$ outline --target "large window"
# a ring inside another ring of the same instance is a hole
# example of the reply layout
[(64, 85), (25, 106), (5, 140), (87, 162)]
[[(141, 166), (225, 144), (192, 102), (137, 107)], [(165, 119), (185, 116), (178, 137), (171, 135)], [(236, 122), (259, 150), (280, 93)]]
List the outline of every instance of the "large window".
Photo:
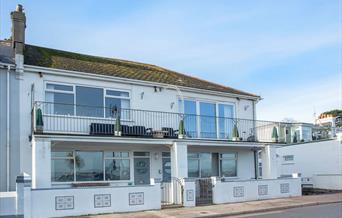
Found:
[(115, 114), (113, 112), (114, 109), (118, 109), (121, 108), (121, 115), (122, 119), (129, 119), (129, 110), (125, 110), (125, 109), (129, 109), (130, 107), (129, 93), (120, 91), (106, 90), (105, 102), (106, 112), (106, 117), (113, 117)]
[(73, 85), (69, 85), (50, 83), (46, 83), (45, 101), (47, 102), (44, 112), (48, 114), (65, 115), (73, 115), (91, 117), (114, 117), (113, 109), (121, 109), (121, 119), (130, 119), (130, 114), (128, 110), (124, 110), (130, 108), (130, 93), (126, 91), (122, 91), (100, 88)]
[(103, 180), (103, 154), (102, 152), (86, 151), (76, 151), (75, 154), (76, 176), (76, 181), (99, 181)]
[(188, 177), (191, 178), (196, 178), (200, 177), (200, 164), (199, 153), (189, 153), (188, 156)]
[(72, 86), (64, 85), (60, 85), (48, 83), (47, 82), (46, 87), (45, 102), (51, 102), (47, 104), (44, 109), (46, 113), (50, 114), (63, 115), (74, 115), (74, 87)]
[(54, 182), (67, 182), (74, 181), (74, 158), (72, 150), (71, 152), (52, 152), (51, 169), (51, 180)]
[(76, 86), (76, 114), (77, 116), (98, 117), (103, 117), (103, 112), (104, 114), (103, 107), (103, 89), (99, 88), (93, 88), (80, 86)]
[(129, 152), (97, 151), (52, 151), (51, 178), (52, 182), (62, 182), (95, 181), (101, 181), (130, 180), (130, 161)]
[(218, 153), (188, 153), (188, 177), (193, 178), (198, 178), (200, 177), (205, 178), (213, 176), (218, 176)]
[(230, 103), (212, 103), (201, 101), (191, 100), (187, 99), (189, 100), (184, 100), (184, 104), (180, 101), (180, 107), (179, 111), (184, 112), (185, 116), (184, 120), (186, 136), (194, 138), (198, 137), (205, 138), (212, 138), (231, 139), (232, 135), (232, 131), (234, 126), (235, 110), (234, 104)]
[(236, 177), (237, 175), (237, 153), (223, 153), (221, 154), (220, 155), (220, 176), (223, 177)]
[(105, 161), (105, 180), (130, 180), (130, 164), (129, 153), (127, 152), (106, 152), (104, 153)]

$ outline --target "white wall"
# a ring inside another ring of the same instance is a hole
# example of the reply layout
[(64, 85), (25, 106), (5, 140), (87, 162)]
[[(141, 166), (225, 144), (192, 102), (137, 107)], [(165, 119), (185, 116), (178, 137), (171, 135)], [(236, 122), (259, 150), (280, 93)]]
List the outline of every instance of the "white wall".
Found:
[[(277, 151), (279, 163), (278, 165), (279, 169), (279, 176), (284, 175), (290, 175), (293, 173), (300, 173), (301, 175), (303, 184), (313, 184), (317, 188), (323, 188), (328, 187), (327, 182), (329, 182), (328, 177), (335, 178), (340, 178), (340, 175), (342, 175), (342, 143), (337, 140), (328, 140), (330, 141), (313, 142), (293, 145), (281, 147), (279, 147)], [(286, 155), (291, 155), (295, 156), (293, 161), (284, 161), (283, 157)], [(336, 180), (335, 186), (340, 183)], [(318, 175), (330, 175), (328, 176), (316, 176)], [(342, 185), (341, 184), (339, 189), (342, 189)], [(314, 177), (316, 178), (314, 183)]]
[[(215, 181), (213, 188), (213, 203), (216, 204), (238, 202), (249, 201), (263, 199), (279, 198), (283, 197), (300, 196), (301, 194), (301, 184), (299, 179), (289, 178), (291, 179), (282, 179), (260, 180), (231, 181), (224, 182), (220, 181)], [(283, 185), (288, 187), (288, 191), (282, 192), (282, 187)], [(261, 185), (265, 189), (263, 193)]]
[[(290, 175), (293, 173), (301, 173), (301, 177), (311, 177), (315, 174), (342, 174), (342, 145), (339, 141), (335, 140), (330, 140), (328, 141), (314, 142), (310, 143), (306, 143), (280, 147), (277, 150), (278, 157), (281, 164), (279, 172), (279, 175)], [(294, 161), (287, 162), (282, 159), (286, 155), (294, 155)]]
[[(161, 205), (160, 192), (160, 184), (156, 182), (156, 185), (146, 186), (123, 187), (85, 188), (50, 189), (34, 190), (33, 188), (31, 195), (32, 209), (32, 218), (47, 217), (76, 216), (81, 215), (105, 213), (130, 212), (129, 211), (147, 210), (160, 209)], [(73, 204), (73, 209), (61, 210), (56, 210), (56, 196), (73, 196), (74, 203)], [(95, 205), (94, 195), (100, 195), (105, 194), (110, 195), (111, 201), (109, 207), (100, 207), (96, 208)], [(138, 205), (130, 205), (129, 193), (143, 193), (143, 202)]]
[(342, 173), (340, 174), (323, 174), (313, 175), (312, 180), (313, 184), (313, 188), (325, 189), (334, 190), (342, 190)]
[(16, 214), (16, 207), (17, 193), (15, 192), (0, 192), (0, 217), (3, 216), (13, 215)]

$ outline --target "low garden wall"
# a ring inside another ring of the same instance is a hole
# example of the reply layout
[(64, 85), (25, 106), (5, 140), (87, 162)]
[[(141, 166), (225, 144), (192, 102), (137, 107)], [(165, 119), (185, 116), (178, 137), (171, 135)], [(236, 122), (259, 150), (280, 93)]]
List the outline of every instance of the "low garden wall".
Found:
[(216, 204), (238, 202), (258, 200), (265, 199), (278, 198), (296, 196), (301, 196), (301, 182), (300, 178), (283, 178), (278, 179), (243, 180), (229, 181), (220, 181), (222, 180), (213, 181), (213, 203)]

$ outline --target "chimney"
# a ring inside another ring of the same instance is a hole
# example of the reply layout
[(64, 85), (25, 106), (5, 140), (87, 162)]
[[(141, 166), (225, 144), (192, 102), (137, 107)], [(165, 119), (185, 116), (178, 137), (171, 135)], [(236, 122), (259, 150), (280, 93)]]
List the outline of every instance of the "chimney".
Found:
[(16, 10), (11, 12), (12, 28), (12, 37), (11, 35), (12, 41), (12, 46), (15, 52), (15, 56), (24, 54), (25, 39), (26, 17), (23, 11), (23, 6), (19, 4), (16, 6)]

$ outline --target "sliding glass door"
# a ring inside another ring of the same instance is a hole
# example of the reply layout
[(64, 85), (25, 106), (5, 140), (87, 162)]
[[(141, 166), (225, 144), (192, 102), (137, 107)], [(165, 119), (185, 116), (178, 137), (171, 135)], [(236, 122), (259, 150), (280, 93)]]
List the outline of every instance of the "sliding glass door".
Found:
[(234, 109), (233, 105), (222, 104), (218, 104), (218, 110), (219, 116), (218, 114), (219, 130), (219, 138), (222, 139), (231, 139), (234, 125), (234, 119), (233, 121), (234, 113)]
[(186, 100), (184, 102), (184, 115), (185, 113), (184, 122), (186, 136), (192, 138), (196, 138), (197, 136), (197, 118), (196, 101)]
[(210, 138), (231, 139), (234, 125), (234, 119), (235, 113), (234, 104), (224, 103), (213, 103), (201, 101), (191, 100), (184, 100), (184, 105), (179, 104), (184, 107), (184, 111), (180, 110), (185, 114), (184, 120), (185, 132), (187, 137), (192, 138)]
[(216, 125), (216, 104), (212, 103), (199, 102), (200, 110), (200, 134), (201, 138), (217, 138)]

